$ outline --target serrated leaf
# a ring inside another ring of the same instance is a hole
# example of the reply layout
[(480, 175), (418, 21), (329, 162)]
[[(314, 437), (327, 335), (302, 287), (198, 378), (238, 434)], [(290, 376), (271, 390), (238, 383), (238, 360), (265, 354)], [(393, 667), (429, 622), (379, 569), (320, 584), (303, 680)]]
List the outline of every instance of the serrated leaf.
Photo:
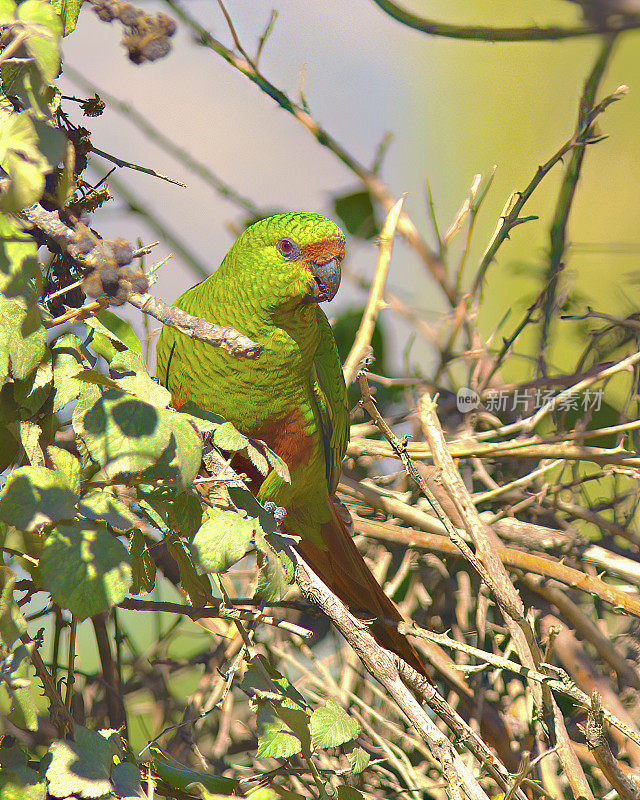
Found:
[(72, 524), (60, 525), (45, 538), (37, 572), (40, 585), (51, 593), (54, 600), (62, 607), (68, 609), (80, 620), (107, 610), (122, 601), (127, 594), (132, 574), (128, 553), (122, 543), (110, 534), (105, 525), (91, 524), (83, 519)]
[(147, 796), (143, 790), (141, 784), (140, 771), (136, 764), (126, 761), (122, 761), (113, 767), (111, 774), (111, 779), (114, 794), (118, 797), (124, 800), (130, 800), (130, 798), (143, 798), (146, 800)]
[(66, 36), (75, 30), (78, 17), (84, 0), (52, 0), (51, 4), (56, 13), (61, 17), (63, 25), (62, 35)]
[(50, 445), (46, 449), (53, 468), (75, 495), (79, 495), (81, 486), (81, 474), (82, 468), (79, 460), (73, 454), (66, 450), (56, 446)]
[(71, 401), (78, 398), (85, 388), (86, 383), (77, 378), (78, 373), (91, 367), (82, 350), (83, 344), (78, 337), (73, 334), (68, 334), (58, 338), (52, 348), (53, 364), (53, 376), (55, 392), (53, 412), (59, 411)]
[(311, 716), (310, 725), (312, 745), (316, 748), (336, 747), (352, 740), (360, 733), (360, 727), (358, 722), (350, 717), (345, 710), (340, 707), (332, 700), (328, 700), (326, 705), (315, 710)]
[(142, 356), (129, 350), (115, 354), (110, 363), (110, 370), (112, 377), (120, 388), (163, 409), (171, 403), (171, 395), (168, 390), (161, 386), (149, 376)]
[(127, 505), (109, 490), (102, 490), (98, 489), (87, 493), (80, 501), (78, 505), (78, 512), (85, 517), (96, 520), (105, 522), (117, 531), (126, 532), (131, 530), (140, 522)]
[(370, 756), (362, 747), (353, 747), (346, 753), (351, 767), (351, 771), (355, 774), (359, 774), (365, 770), (370, 761)]
[(255, 594), (267, 602), (275, 602), (281, 599), (287, 592), (289, 585), (293, 582), (295, 570), (291, 559), (286, 552), (285, 541), (287, 546), (291, 544), (278, 534), (272, 534), (267, 538), (259, 528), (255, 535), (255, 542), (258, 553), (259, 574)]
[[(302, 751), (303, 747), (300, 739), (282, 717), (282, 709), (278, 709), (276, 705), (270, 702), (260, 702), (257, 717), (257, 728), (258, 748), (256, 754), (257, 758), (288, 758)], [(289, 714), (299, 714), (305, 721), (309, 718), (304, 713), (290, 710)]]
[(223, 573), (244, 556), (250, 548), (256, 528), (259, 524), (255, 518), (243, 518), (236, 512), (228, 511), (215, 508), (207, 510), (205, 521), (194, 537), (191, 546), (191, 550), (200, 565), (205, 572)]
[(73, 427), (78, 437), (82, 439), (92, 459), (102, 466), (108, 477), (112, 478), (124, 473), (142, 472), (155, 464), (168, 446), (171, 438), (171, 431), (166, 419), (154, 406), (130, 395), (107, 388), (96, 398), (80, 398), (73, 413)]
[(18, 17), (28, 28), (29, 35), (25, 43), (26, 49), (34, 59), (45, 80), (51, 82), (57, 77), (60, 64), (60, 56), (58, 46), (58, 39), (62, 32), (62, 24), (60, 19), (53, 9), (50, 3), (43, 0), (25, 0), (18, 8)]
[(74, 741), (64, 740), (54, 741), (50, 747), (51, 761), (46, 771), (50, 794), (59, 798), (66, 798), (74, 792), (84, 798), (96, 798), (111, 792), (112, 788), (110, 777), (113, 756), (110, 743), (101, 735), (82, 726), (73, 724)]
[(29, 421), (20, 421), (20, 437), (22, 445), (29, 461), (32, 466), (44, 466), (44, 455), (40, 445), (40, 437), (42, 434), (42, 429), (37, 423)]
[(178, 530), (183, 537), (191, 541), (202, 524), (203, 520), (203, 511), (200, 496), (196, 491), (183, 491), (178, 494), (172, 504), (171, 509), (172, 527)]
[[(38, 148), (38, 139), (33, 123), (25, 112), (13, 112), (2, 106), (0, 110), (0, 164), (9, 177), (9, 184), (0, 197), (0, 208), (7, 213), (15, 213), (39, 199), (43, 193), (45, 181), (45, 173), (50, 171), (50, 165)], [(28, 3), (36, 0), (27, 0)]]
[(172, 787), (186, 792), (191, 784), (200, 783), (209, 791), (227, 796), (232, 794), (237, 788), (239, 783), (237, 780), (190, 769), (169, 755), (164, 753), (156, 745), (149, 748), (155, 770), (158, 776)]
[(141, 531), (137, 530), (133, 533), (131, 540), (129, 554), (132, 570), (132, 579), (129, 593), (137, 595), (143, 591), (147, 593), (151, 591), (155, 587), (156, 569), (156, 565), (150, 553), (146, 542), (144, 536)]
[(192, 483), (199, 470), (202, 450), (202, 440), (195, 429), (186, 418), (171, 410), (159, 408), (132, 395), (108, 388), (98, 396), (81, 397), (73, 413), (73, 427), (92, 459), (102, 467), (106, 475), (111, 478), (127, 473), (145, 473), (147, 480), (168, 480), (184, 487)]
[(276, 700), (279, 704), (292, 709), (307, 712), (308, 706), (304, 698), (287, 677), (282, 674), (262, 656), (258, 654), (251, 659), (241, 683), (241, 689), (251, 697)]
[(211, 586), (207, 576), (198, 574), (192, 556), (185, 543), (174, 535), (170, 535), (164, 539), (168, 550), (178, 565), (181, 583), (184, 589), (188, 593), (193, 606), (203, 606), (212, 600)]
[(87, 320), (87, 325), (107, 337), (113, 342), (122, 346), (117, 349), (128, 350), (142, 354), (142, 349), (141, 344), (133, 329), (130, 324), (114, 313), (106, 309), (99, 312), (89, 320)]
[(20, 530), (31, 531), (46, 523), (73, 518), (76, 512), (77, 494), (73, 492), (59, 474), (44, 467), (34, 467), (28, 466), (18, 468), (11, 473), (4, 488), (0, 494), (0, 519)]
[(4, 379), (10, 370), (14, 378), (22, 380), (28, 377), (38, 366), (44, 357), (46, 345), (46, 332), (42, 326), (25, 338), (21, 333), (21, 325), (26, 316), (26, 304), (20, 300), (9, 300), (4, 297), (0, 296), (0, 378)]
[(0, 564), (0, 651), (3, 647), (10, 648), (13, 644), (27, 629), (26, 622), (19, 608), (15, 602), (13, 589), (17, 576), (7, 567)]
[[(25, 232), (23, 225), (16, 217), (0, 214), (0, 289), (7, 298), (24, 297), (32, 293), (28, 283), (29, 279), (37, 275), (39, 269), (36, 257), (37, 247), (32, 237)], [(4, 376), (0, 369), (0, 377)]]
[(45, 347), (44, 358), (35, 371), (23, 380), (14, 381), (14, 398), (21, 409), (21, 417), (34, 416), (43, 406), (51, 394), (53, 379), (53, 372), (50, 351)]
[(38, 716), (35, 691), (35, 671), (25, 659), (12, 674), (12, 682), (18, 682), (19, 686), (14, 686), (10, 692), (11, 702), (7, 718), (17, 727), (23, 730), (38, 731)]

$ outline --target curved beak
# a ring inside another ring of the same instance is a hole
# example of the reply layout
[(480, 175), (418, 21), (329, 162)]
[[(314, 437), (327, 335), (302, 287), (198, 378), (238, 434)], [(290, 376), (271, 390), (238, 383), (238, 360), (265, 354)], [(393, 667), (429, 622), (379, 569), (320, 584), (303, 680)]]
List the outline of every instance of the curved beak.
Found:
[(330, 302), (335, 296), (338, 290), (341, 279), (341, 258), (335, 257), (328, 261), (323, 263), (311, 263), (311, 271), (316, 283), (314, 290), (314, 299), (319, 302), (326, 301)]

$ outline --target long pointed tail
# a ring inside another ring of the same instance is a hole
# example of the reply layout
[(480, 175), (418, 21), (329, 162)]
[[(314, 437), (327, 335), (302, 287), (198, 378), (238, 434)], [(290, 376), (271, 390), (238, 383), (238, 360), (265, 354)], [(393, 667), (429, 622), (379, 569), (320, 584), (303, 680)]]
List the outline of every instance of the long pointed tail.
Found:
[(370, 627), (371, 632), (379, 644), (395, 653), (424, 676), (428, 677), (425, 667), (417, 653), (406, 637), (398, 631), (396, 625), (402, 618), (397, 608), (384, 592), (367, 566), (356, 546), (345, 522), (335, 504), (331, 502), (331, 520), (322, 526), (322, 538), (327, 550), (323, 549), (308, 541), (302, 540), (295, 546), (311, 567), (326, 584), (347, 606), (355, 616), (372, 621)]

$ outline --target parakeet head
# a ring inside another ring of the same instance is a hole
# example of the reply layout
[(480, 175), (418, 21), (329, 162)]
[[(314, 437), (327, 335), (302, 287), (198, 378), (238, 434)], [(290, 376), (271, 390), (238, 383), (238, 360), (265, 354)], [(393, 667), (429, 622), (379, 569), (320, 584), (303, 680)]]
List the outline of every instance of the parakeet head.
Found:
[(280, 303), (291, 302), (302, 305), (332, 300), (339, 287), (341, 276), (341, 262), (345, 254), (345, 235), (332, 221), (321, 215), (299, 212), (274, 215), (255, 223), (245, 230), (235, 243), (229, 255), (235, 257), (231, 261), (242, 262), (243, 271), (249, 270), (249, 277), (256, 287), (269, 287), (266, 297), (270, 295)]

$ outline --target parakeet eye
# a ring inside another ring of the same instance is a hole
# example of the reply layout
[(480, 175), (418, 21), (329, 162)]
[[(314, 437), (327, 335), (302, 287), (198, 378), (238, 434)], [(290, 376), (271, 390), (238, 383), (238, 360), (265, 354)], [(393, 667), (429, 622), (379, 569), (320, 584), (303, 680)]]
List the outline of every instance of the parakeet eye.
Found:
[(276, 247), (282, 256), (290, 260), (294, 260), (298, 258), (301, 252), (299, 247), (295, 242), (288, 238), (282, 238), (276, 243)]

